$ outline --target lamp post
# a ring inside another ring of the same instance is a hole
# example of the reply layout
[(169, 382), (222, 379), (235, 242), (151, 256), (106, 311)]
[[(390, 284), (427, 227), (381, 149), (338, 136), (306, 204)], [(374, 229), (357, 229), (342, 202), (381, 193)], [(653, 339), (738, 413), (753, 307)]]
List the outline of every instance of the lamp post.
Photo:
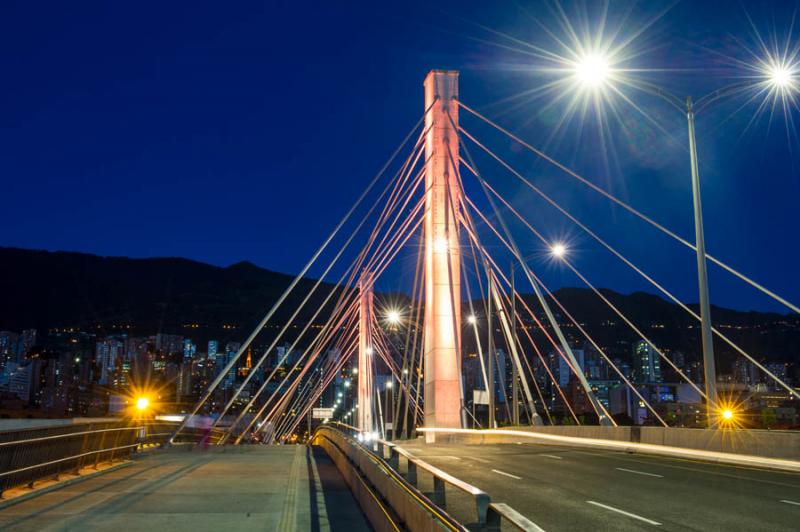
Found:
[[(684, 101), (655, 85), (638, 80), (633, 86), (665, 100), (685, 115), (687, 119), (689, 143), (692, 193), (696, 248), (697, 275), (699, 295), (702, 349), (703, 355), (705, 388), (707, 399), (707, 420), (709, 426), (713, 426), (715, 421), (714, 416), (717, 400), (715, 359), (714, 354), (708, 283), (701, 196), (694, 119), (697, 108), (689, 97)], [(608, 66), (608, 58), (593, 55), (584, 57), (573, 65), (574, 79), (585, 88), (598, 91), (613, 78), (613, 72)], [(697, 103), (706, 105), (731, 89), (710, 94)], [(743, 84), (736, 84), (737, 88)]]

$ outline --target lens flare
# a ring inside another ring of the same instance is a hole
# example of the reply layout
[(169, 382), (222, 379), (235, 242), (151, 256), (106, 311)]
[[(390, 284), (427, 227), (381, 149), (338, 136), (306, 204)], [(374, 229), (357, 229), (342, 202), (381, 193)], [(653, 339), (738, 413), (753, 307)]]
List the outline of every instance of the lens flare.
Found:
[(581, 57), (574, 65), (574, 75), (577, 80), (582, 86), (594, 89), (601, 87), (609, 81), (611, 73), (611, 69), (609, 65), (609, 61), (607, 57), (598, 53), (590, 53)]

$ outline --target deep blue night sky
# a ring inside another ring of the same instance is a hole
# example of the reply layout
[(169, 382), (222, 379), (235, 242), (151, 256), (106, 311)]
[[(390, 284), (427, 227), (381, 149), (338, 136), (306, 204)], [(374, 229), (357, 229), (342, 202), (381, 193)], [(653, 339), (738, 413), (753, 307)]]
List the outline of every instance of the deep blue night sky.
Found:
[[(461, 2), (92, 2), (5, 2), (0, 5), (0, 245), (137, 257), (180, 256), (224, 266), (244, 259), (277, 271), (297, 272), (422, 112), (422, 79), (431, 67), (461, 70), (461, 99), (490, 116), (692, 241), (693, 237), (684, 118), (661, 101), (633, 90), (623, 91), (660, 129), (620, 98), (612, 98), (617, 113), (606, 113), (606, 135), (600, 135), (595, 114), (554, 128), (564, 109), (550, 97), (503, 100), (550, 81), (539, 58), (495, 44), (511, 44), (481, 25), (544, 48), (558, 48), (538, 23), (560, 32), (547, 2), (476, 2), (466, 9)], [(708, 250), (794, 302), (799, 302), (797, 209), (800, 192), (798, 139), (782, 110), (755, 115), (761, 100), (749, 103), (742, 97), (722, 101), (697, 118)], [(749, 61), (748, 50), (757, 51), (755, 33), (797, 47), (800, 32), (787, 33), (798, 6), (793, 2), (733, 2), (612, 2), (607, 20), (625, 37), (656, 18), (632, 43), (625, 68), (662, 70), (641, 75), (680, 94), (700, 95), (736, 81), (743, 73), (734, 60)], [(686, 301), (696, 302), (693, 255), (568, 178), (521, 151), (466, 116), (462, 122)], [(547, 236), (567, 240), (577, 264), (596, 284), (626, 292), (647, 287), (485, 157), (480, 168)], [(734, 308), (784, 310), (712, 266), (712, 302)], [(598, 2), (563, 2), (563, 10), (577, 24), (585, 14), (592, 32), (599, 19)], [(543, 272), (552, 285), (579, 285), (578, 280), (543, 260)], [(530, 253), (542, 246), (519, 231), (521, 244)]]

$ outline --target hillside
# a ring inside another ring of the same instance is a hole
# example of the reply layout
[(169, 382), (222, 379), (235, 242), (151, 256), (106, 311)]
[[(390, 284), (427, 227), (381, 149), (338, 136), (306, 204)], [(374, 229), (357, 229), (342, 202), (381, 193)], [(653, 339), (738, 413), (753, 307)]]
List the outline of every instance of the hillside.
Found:
[[(120, 326), (129, 326), (131, 334), (186, 333), (186, 323), (200, 326), (191, 332), (199, 341), (209, 337), (243, 339), (292, 280), (292, 276), (267, 270), (245, 262), (223, 268), (181, 258), (134, 259), (65, 252), (50, 252), (0, 247), (0, 330), (46, 329), (72, 327), (108, 333)], [(712, 313), (716, 325), (747, 349), (768, 359), (792, 361), (800, 357), (800, 318), (773, 313), (745, 312), (714, 307)], [(641, 292), (625, 295), (603, 289), (604, 295), (660, 346), (694, 355), (699, 344), (697, 325), (685, 311), (657, 296)], [(611, 309), (589, 290), (580, 288), (562, 288), (555, 293), (565, 306), (604, 347), (618, 347), (623, 354), (637, 338)], [(283, 323), (315, 282), (306, 278), (271, 322)], [(303, 322), (318, 308), (331, 285), (325, 284), (300, 318)], [(539, 308), (533, 296), (524, 296), (531, 308)], [(720, 354), (730, 353), (730, 348), (720, 344)], [(574, 339), (580, 338), (576, 330), (568, 329)], [(236, 325), (236, 330), (222, 329), (226, 324)]]

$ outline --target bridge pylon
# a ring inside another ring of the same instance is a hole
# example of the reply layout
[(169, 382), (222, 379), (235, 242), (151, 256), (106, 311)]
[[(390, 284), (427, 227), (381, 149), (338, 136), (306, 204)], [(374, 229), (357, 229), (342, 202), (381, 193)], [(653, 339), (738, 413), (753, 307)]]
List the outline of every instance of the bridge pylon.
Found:
[(372, 336), (372, 330), (374, 306), (373, 281), (371, 276), (366, 271), (359, 281), (359, 335), (358, 358), (358, 389), (357, 428), (362, 432), (374, 432), (373, 410), (373, 362), (374, 352)]
[[(458, 71), (432, 70), (424, 80), (426, 137), (425, 142), (425, 183), (426, 187), (424, 229), (425, 257), (424, 370), (424, 423), (426, 427), (462, 428), (461, 341), (461, 258), (459, 242), (459, 214), (463, 193), (457, 171), (459, 148), (457, 127), (458, 121)], [(426, 433), (426, 439), (434, 438), (433, 433)]]

